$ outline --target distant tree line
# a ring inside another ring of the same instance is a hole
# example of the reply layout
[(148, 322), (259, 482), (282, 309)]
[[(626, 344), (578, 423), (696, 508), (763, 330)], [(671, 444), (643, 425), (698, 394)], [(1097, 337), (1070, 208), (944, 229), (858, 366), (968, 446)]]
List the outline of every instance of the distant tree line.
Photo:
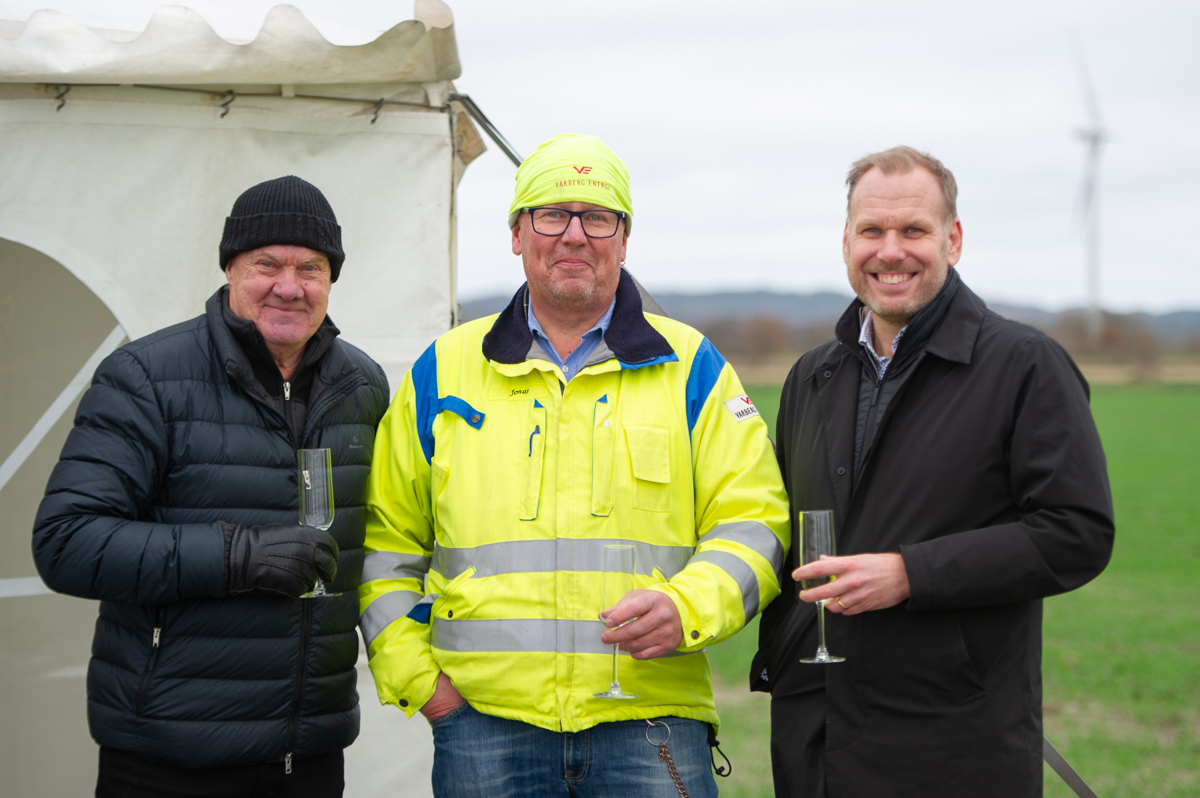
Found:
[[(1192, 359), (1200, 356), (1200, 333), (1190, 332), (1169, 336), (1158, 335), (1143, 316), (1105, 313), (1098, 341), (1089, 336), (1086, 316), (1081, 311), (1047, 315), (1036, 322), (1026, 322), (1055, 338), (1079, 361), (1150, 364), (1163, 357)], [(791, 323), (773, 316), (688, 320), (708, 337), (725, 356), (739, 363), (766, 362), (797, 356), (832, 337), (833, 322), (801, 324)]]

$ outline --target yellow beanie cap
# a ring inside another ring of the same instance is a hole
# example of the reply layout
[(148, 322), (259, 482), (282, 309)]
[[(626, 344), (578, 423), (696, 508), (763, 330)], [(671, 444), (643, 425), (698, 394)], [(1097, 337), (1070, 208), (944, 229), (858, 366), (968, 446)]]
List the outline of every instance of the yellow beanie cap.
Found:
[(621, 159), (597, 137), (574, 134), (560, 134), (545, 141), (521, 164), (516, 173), (516, 188), (508, 219), (510, 228), (516, 224), (520, 212), (526, 208), (570, 202), (588, 203), (625, 213), (625, 229), (628, 234), (631, 222), (632, 208), (628, 171)]

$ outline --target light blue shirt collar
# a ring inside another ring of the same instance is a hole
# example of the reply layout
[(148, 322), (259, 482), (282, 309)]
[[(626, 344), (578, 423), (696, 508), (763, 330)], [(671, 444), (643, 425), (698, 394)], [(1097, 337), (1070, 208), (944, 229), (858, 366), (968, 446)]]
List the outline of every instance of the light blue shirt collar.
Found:
[(549, 340), (537, 319), (527, 298), (527, 318), (529, 329), (550, 360), (562, 369), (564, 375), (568, 381), (576, 375), (602, 340), (610, 324), (615, 307), (615, 296), (607, 310), (596, 325), (583, 335), (579, 345), (564, 359), (560, 358), (554, 346)]

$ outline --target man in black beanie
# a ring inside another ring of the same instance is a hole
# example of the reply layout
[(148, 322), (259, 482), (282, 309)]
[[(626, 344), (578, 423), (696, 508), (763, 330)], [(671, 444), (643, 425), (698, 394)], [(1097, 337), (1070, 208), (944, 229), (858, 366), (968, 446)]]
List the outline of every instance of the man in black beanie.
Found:
[[(345, 258), (336, 216), (320, 190), (291, 175), (255, 185), (239, 196), (225, 224), (219, 259), (227, 281), (208, 301), (205, 314), (128, 344), (103, 361), (84, 397), (34, 523), (33, 550), (40, 575), (56, 591), (101, 601), (87, 683), (89, 727), (100, 748), (97, 796), (342, 796), (344, 750), (358, 735), (356, 592), (362, 566), (366, 491), (375, 430), (390, 397), (383, 370), (365, 354), (341, 340), (325, 309)], [(336, 513), (328, 531), (298, 525), (297, 449), (331, 449)], [(325, 581), (331, 597), (302, 599), (318, 577)]]

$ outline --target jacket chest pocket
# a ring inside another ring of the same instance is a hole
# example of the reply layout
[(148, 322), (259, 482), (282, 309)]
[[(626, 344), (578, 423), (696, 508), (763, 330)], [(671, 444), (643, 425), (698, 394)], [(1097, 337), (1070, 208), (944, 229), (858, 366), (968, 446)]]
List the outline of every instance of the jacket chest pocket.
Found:
[(546, 409), (539, 401), (534, 400), (530, 409), (527, 424), (527, 450), (523, 470), (519, 516), (520, 520), (533, 520), (537, 518), (540, 501), (546, 431)]
[(625, 425), (625, 432), (633, 477), (633, 493), (632, 502), (634, 508), (654, 512), (669, 512), (671, 508), (670, 481), (670, 433), (666, 427), (654, 425)]

